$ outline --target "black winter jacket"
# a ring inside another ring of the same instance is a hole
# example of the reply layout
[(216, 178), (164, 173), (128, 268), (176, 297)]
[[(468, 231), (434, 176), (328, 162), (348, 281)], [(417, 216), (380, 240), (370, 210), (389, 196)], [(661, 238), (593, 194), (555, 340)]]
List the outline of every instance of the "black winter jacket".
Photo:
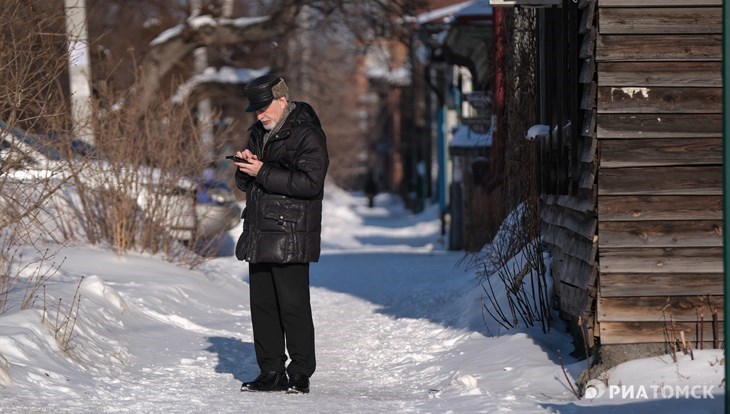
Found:
[(253, 263), (305, 263), (319, 261), (320, 250), (323, 188), (329, 162), (325, 135), (315, 111), (309, 104), (295, 101), (295, 107), (277, 133), (269, 138), (264, 148), (263, 137), (266, 132), (261, 122), (256, 122), (250, 129), (248, 147), (264, 164), (256, 177), (252, 177), (237, 169), (235, 179), (237, 187), (246, 193), (246, 207), (243, 212), (243, 231), (236, 245), (236, 258)]

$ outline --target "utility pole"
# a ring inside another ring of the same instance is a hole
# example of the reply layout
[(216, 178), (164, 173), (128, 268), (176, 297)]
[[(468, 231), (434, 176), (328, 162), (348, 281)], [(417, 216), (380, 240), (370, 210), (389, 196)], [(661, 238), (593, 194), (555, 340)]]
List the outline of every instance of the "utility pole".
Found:
[(95, 141), (93, 128), (91, 122), (92, 110), (91, 97), (91, 77), (86, 16), (85, 0), (65, 0), (66, 27), (69, 63), (72, 127), (74, 136), (92, 145)]

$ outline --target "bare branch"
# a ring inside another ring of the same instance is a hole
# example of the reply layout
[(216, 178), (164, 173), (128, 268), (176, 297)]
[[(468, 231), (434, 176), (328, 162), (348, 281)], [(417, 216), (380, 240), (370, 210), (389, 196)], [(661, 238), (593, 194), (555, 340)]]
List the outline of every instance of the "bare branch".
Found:
[(250, 24), (243, 24), (238, 20), (234, 20), (222, 18), (215, 19), (211, 18), (208, 23), (203, 23), (196, 27), (192, 26), (189, 22), (163, 41), (153, 43), (151, 49), (142, 62), (140, 81), (141, 90), (138, 97), (140, 107), (145, 108), (150, 104), (152, 97), (159, 89), (161, 80), (170, 70), (198, 47), (215, 45), (220, 46), (241, 43), (259, 42), (275, 38), (276, 34), (271, 31), (271, 18), (267, 17), (251, 21)]

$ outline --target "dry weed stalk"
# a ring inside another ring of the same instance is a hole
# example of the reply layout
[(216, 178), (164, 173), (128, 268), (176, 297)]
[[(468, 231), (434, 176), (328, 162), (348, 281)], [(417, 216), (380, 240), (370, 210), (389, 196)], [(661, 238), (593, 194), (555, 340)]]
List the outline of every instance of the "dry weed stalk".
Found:
[[(550, 313), (546, 271), (542, 258), (542, 251), (538, 241), (533, 241), (526, 245), (522, 251), (525, 262), (519, 265), (512, 259), (498, 253), (490, 268), (499, 270), (491, 272), (485, 263), (484, 268), (484, 280), (487, 286), (482, 283), (482, 287), (491, 307), (483, 306), (484, 311), (488, 313), (494, 320), (507, 329), (511, 329), (520, 325), (520, 321), (527, 327), (539, 324), (543, 332), (548, 332), (550, 327)], [(505, 288), (507, 309), (503, 309), (503, 304), (498, 301), (492, 281), (492, 277), (497, 277)]]
[[(24, 292), (19, 304), (21, 310), (30, 308), (35, 300), (39, 289), (44, 285), (47, 280), (57, 273), (63, 262), (57, 264), (51, 260), (56, 256), (50, 250), (36, 251), (39, 257), (30, 261), (19, 267), (15, 266), (16, 262), (23, 257), (21, 248), (24, 242), (17, 239), (15, 234), (6, 230), (0, 234), (0, 315), (7, 310), (8, 300), (10, 293), (17, 285), (24, 285)], [(30, 272), (30, 276), (24, 277), (22, 275)]]
[(574, 395), (578, 400), (582, 399), (580, 394), (576, 389), (573, 384), (573, 382), (570, 378), (565, 367), (563, 358), (561, 353), (559, 349), (558, 348), (557, 353), (561, 367), (567, 382), (570, 387), (571, 390)]
[(700, 308), (699, 323), (699, 337), (698, 346), (701, 351), (704, 347), (704, 343), (703, 345), (704, 339), (704, 308)]
[[(691, 341), (687, 341), (685, 330), (678, 330), (672, 313), (667, 311), (671, 306), (670, 304), (666, 304), (662, 310), (662, 314), (664, 319), (664, 334), (666, 343), (669, 345), (671, 352), (673, 361), (678, 363), (677, 351), (680, 350), (685, 355), (689, 355), (693, 361), (694, 359), (693, 347)], [(668, 314), (668, 321), (667, 318), (667, 312)]]
[(712, 310), (712, 321), (713, 343), (713, 348), (716, 349), (720, 348), (719, 341), (720, 343), (719, 327), (720, 323), (719, 322), (718, 312), (716, 308)]
[[(81, 302), (80, 288), (85, 276), (82, 276), (77, 285), (70, 305), (67, 311), (62, 311), (62, 298), (59, 298), (54, 322), (50, 326), (54, 336), (60, 347), (63, 352), (67, 352), (71, 350), (70, 342), (76, 325), (80, 310), (80, 300)], [(45, 298), (45, 286), (44, 289), (44, 309), (41, 322), (46, 321), (45, 315), (46, 311)]]

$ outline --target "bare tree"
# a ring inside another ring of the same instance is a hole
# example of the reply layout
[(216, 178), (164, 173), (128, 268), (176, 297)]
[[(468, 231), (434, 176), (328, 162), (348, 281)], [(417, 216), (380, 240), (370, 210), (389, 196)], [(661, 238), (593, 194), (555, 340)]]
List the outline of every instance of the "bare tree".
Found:
[(152, 97), (158, 90), (160, 86), (160, 80), (177, 64), (192, 53), (196, 49), (201, 46), (216, 47), (223, 47), (231, 44), (254, 43), (268, 41), (277, 37), (276, 31), (272, 31), (272, 27), (279, 30), (287, 25), (272, 25), (271, 21), (289, 22), (295, 14), (297, 7), (288, 7), (278, 11), (270, 16), (249, 20), (245, 23), (231, 19), (210, 16), (210, 19), (201, 18), (194, 20), (189, 19), (184, 23), (168, 31), (168, 35), (151, 44), (150, 48), (141, 65), (140, 82), (140, 90), (137, 98), (142, 107), (149, 105)]
[(66, 62), (63, 10), (62, 5), (36, 0), (22, 1), (8, 0), (0, 8), (0, 66), (0, 119), (10, 126), (30, 127), (37, 124), (44, 126), (61, 125), (68, 121), (66, 115), (67, 101), (65, 93), (67, 82), (64, 76), (66, 69)]

